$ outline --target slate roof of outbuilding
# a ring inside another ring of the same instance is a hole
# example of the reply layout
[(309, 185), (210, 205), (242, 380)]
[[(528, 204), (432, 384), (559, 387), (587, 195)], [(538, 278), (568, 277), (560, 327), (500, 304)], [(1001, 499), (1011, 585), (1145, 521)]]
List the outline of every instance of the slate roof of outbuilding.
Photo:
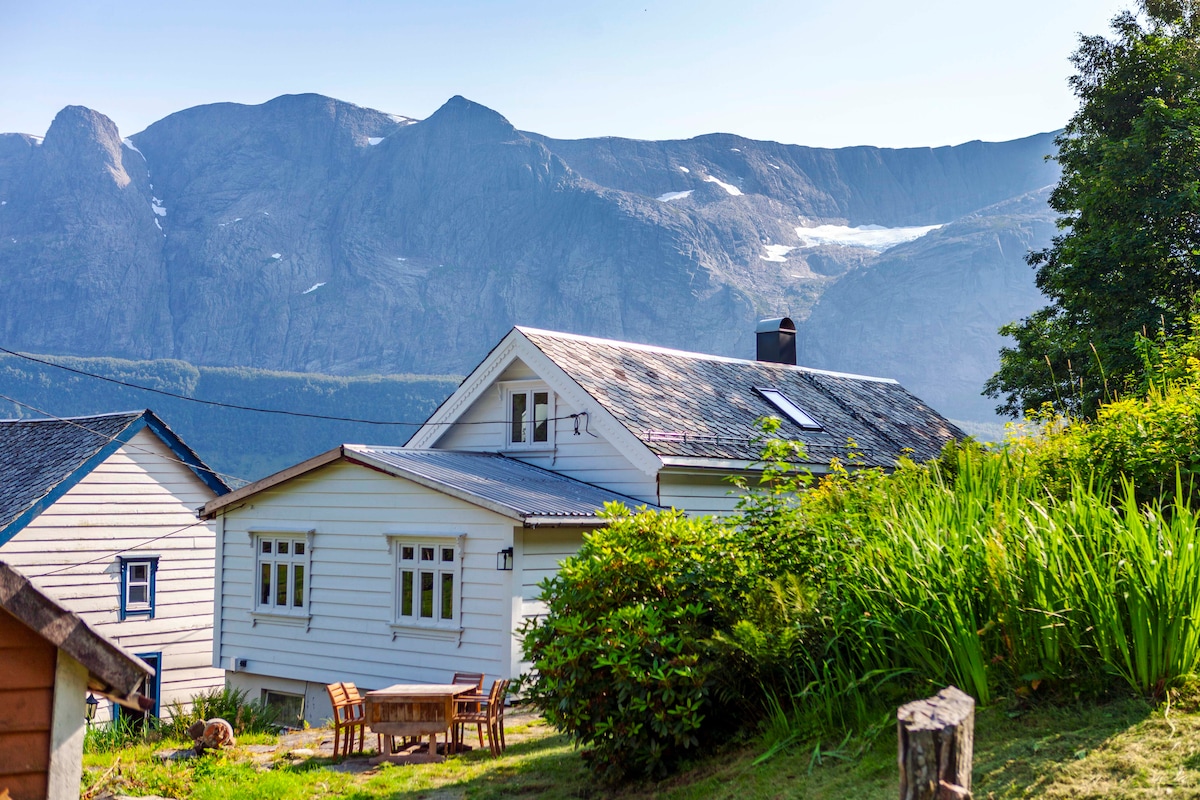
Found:
[(229, 490), (170, 429), (149, 410), (142, 410), (68, 418), (0, 420), (0, 534), (19, 517), (33, 509), (85, 465), (119, 440), (124, 440), (142, 426), (131, 431), (129, 427), (143, 421), (160, 436), (178, 457), (219, 495)]
[[(846, 458), (850, 438), (856, 443), (859, 465), (891, 467), (903, 453), (919, 461), (935, 457), (946, 443), (965, 434), (894, 380), (844, 374), (806, 368), (716, 356), (520, 327), (521, 333), (574, 380), (657, 456), (755, 461), (758, 455), (756, 419), (773, 415), (783, 420), (779, 436), (804, 442), (810, 462), (826, 465), (832, 457)], [(756, 392), (755, 388), (776, 388), (821, 424), (821, 431), (803, 430)]]
[(444, 450), (406, 450), (401, 448), (360, 445), (344, 445), (347, 456), (360, 454), (394, 469), (402, 477), (420, 479), (468, 500), (473, 499), (494, 507), (499, 506), (522, 518), (591, 518), (608, 502), (624, 503), (631, 510), (646, 503), (500, 454)]
[(125, 412), (103, 415), (62, 419), (0, 420), (0, 528), (6, 525), (44, 496), (119, 435), (141, 416), (142, 412)]

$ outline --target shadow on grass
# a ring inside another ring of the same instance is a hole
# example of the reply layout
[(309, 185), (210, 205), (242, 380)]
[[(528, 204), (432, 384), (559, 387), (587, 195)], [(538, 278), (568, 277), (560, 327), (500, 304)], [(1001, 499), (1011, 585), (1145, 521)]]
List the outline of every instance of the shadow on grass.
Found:
[[(976, 797), (1021, 797), (1036, 796), (1046, 787), (1059, 781), (1065, 770), (1076, 762), (1088, 759), (1109, 740), (1144, 721), (1154, 712), (1144, 700), (1128, 699), (1099, 705), (1082, 703), (1065, 707), (1048, 706), (1027, 710), (1013, 717), (1000, 706), (986, 709), (977, 714), (973, 786)], [(1107, 764), (1108, 769), (1121, 770), (1120, 761)]]
[[(437, 765), (385, 766), (353, 789), (337, 796), (346, 800), (400, 800), (422, 798), (429, 800), (512, 798), (588, 798), (613, 796), (591, 780), (579, 754), (564, 735), (553, 735), (510, 744), (501, 760), (493, 760), (487, 749), (479, 749)], [(300, 772), (328, 768), (331, 764), (325, 759), (312, 759), (305, 763), (282, 769)]]

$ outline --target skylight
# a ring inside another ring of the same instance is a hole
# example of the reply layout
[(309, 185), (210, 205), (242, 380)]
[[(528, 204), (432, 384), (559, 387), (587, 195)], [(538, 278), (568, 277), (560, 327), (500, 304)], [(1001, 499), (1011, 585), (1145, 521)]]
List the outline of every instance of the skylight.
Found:
[(754, 387), (758, 393), (803, 430), (810, 430), (817, 431), (822, 430), (822, 425), (779, 390), (775, 388)]

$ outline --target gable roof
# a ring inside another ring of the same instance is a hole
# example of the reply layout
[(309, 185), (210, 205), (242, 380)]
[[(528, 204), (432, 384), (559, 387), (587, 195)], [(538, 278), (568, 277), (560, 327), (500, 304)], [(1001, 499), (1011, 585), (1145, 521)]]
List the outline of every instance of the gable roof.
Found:
[(622, 503), (632, 509), (647, 503), (499, 454), (444, 450), (414, 450), (392, 447), (347, 444), (211, 501), (200, 512), (207, 518), (253, 495), (334, 462), (342, 460), (399, 477), (521, 522), (528, 527), (603, 524), (596, 512), (608, 502)]
[(206, 466), (183, 441), (149, 410), (144, 410), (89, 416), (61, 418), (0, 420), (0, 546), (8, 541), (42, 512), (141, 430), (148, 428), (158, 436), (181, 462), (218, 495), (229, 492), (229, 487)]
[[(965, 434), (893, 380), (690, 352), (517, 326), (414, 436), (410, 444), (428, 448), (511, 360), (520, 357), (558, 392), (571, 391), (585, 402), (593, 401), (620, 432), (613, 443), (639, 464), (647, 454), (660, 465), (703, 465), (707, 462), (755, 462), (759, 456), (757, 419), (772, 415), (783, 419), (778, 436), (803, 442), (811, 464), (827, 464), (833, 456), (844, 459), (851, 453), (847, 440), (855, 441), (858, 465), (891, 467), (904, 453), (919, 461), (934, 458), (946, 443)], [(821, 425), (818, 431), (799, 426), (765, 398), (759, 389), (777, 389)]]
[(67, 653), (89, 671), (88, 689), (102, 694), (125, 706), (142, 711), (136, 692), (142, 679), (154, 674), (154, 669), (93, 629), (76, 614), (63, 607), (36, 587), (25, 577), (6, 563), (0, 561), (0, 607), (47, 641)]

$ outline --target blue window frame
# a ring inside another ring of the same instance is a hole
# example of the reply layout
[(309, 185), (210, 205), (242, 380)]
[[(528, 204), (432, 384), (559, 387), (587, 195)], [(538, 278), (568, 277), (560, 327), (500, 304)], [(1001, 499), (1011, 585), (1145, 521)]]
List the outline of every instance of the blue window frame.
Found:
[(153, 700), (153, 706), (144, 713), (139, 713), (118, 705), (114, 704), (118, 719), (126, 718), (131, 719), (134, 726), (140, 728), (150, 717), (158, 717), (161, 707), (160, 694), (161, 690), (162, 652), (152, 652), (150, 653), (135, 653), (136, 657), (142, 660), (155, 670), (154, 676), (143, 680), (137, 691)]
[(119, 602), (119, 619), (124, 620), (130, 617), (143, 616), (152, 620), (155, 615), (156, 578), (159, 555), (128, 555), (119, 557), (121, 582)]

